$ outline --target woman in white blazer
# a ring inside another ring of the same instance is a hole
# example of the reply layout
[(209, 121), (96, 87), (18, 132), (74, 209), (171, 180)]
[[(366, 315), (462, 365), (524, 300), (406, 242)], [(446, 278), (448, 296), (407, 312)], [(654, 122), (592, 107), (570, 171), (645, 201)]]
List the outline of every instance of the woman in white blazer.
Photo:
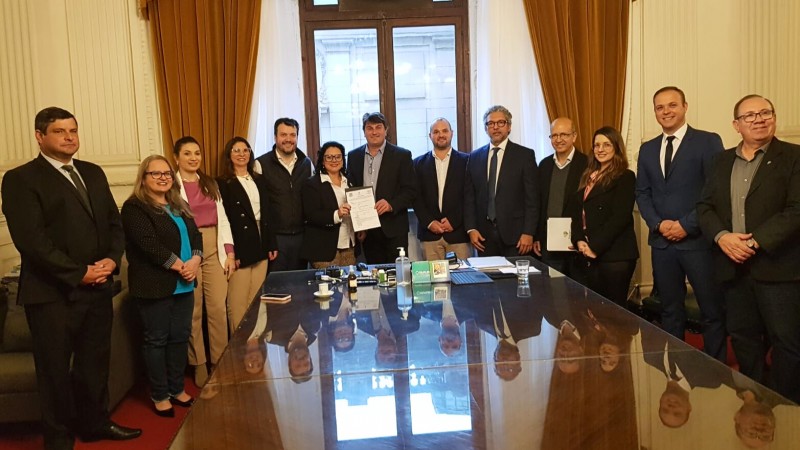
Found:
[[(196, 223), (203, 237), (203, 247), (204, 259), (197, 277), (197, 283), (194, 293), (194, 308), (192, 322), (192, 330), (188, 350), (189, 364), (194, 366), (195, 383), (200, 387), (204, 385), (209, 373), (208, 363), (215, 367), (227, 343), (228, 337), (226, 304), (227, 290), (227, 281), (236, 269), (232, 232), (221, 199), (218, 186), (215, 180), (201, 171), (202, 153), (198, 141), (189, 135), (177, 140), (173, 148), (176, 167), (176, 179), (180, 186), (181, 197), (189, 204)], [(205, 309), (210, 353), (206, 354), (202, 322), (204, 305)]]

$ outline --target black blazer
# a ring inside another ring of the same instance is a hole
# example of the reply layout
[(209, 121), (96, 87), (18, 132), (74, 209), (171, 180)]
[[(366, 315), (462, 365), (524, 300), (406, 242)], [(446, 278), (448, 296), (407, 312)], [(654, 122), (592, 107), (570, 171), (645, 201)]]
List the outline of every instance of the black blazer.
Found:
[[(517, 244), (521, 234), (528, 234), (536, 237), (539, 215), (538, 173), (534, 150), (508, 141), (498, 176), (495, 199), (496, 211), (496, 225), (503, 244), (508, 246)], [(464, 203), (464, 222), (467, 230), (477, 229), (485, 238), (490, 232), (489, 225), (485, 219), (488, 213), (488, 171), (490, 144), (472, 152), (469, 158), (465, 180)]]
[(268, 258), (268, 252), (277, 250), (277, 244), (274, 232), (269, 223), (268, 210), (268, 197), (266, 184), (262, 175), (256, 173), (253, 179), (258, 189), (261, 209), (260, 228), (251, 205), (249, 196), (237, 178), (235, 177), (217, 179), (221, 197), (230, 225), (233, 237), (235, 255), (241, 267), (246, 267)]
[[(745, 264), (749, 266), (751, 276), (758, 281), (779, 282), (800, 280), (798, 265), (800, 258), (800, 146), (773, 138), (753, 179), (745, 202), (746, 230), (761, 247)], [(734, 147), (725, 151), (716, 158), (697, 207), (698, 220), (705, 237), (712, 241), (719, 232), (725, 230), (732, 231), (732, 219), (730, 177), (736, 155)], [(729, 281), (735, 278), (738, 264), (730, 259), (714, 244), (715, 271), (718, 281)]]
[[(339, 207), (332, 185), (321, 181), (320, 174), (314, 174), (304, 184), (302, 190), (302, 201), (305, 224), (305, 232), (300, 254), (302, 258), (313, 262), (330, 261), (335, 259), (339, 237), (340, 223), (334, 223), (333, 214)], [(348, 187), (352, 184), (348, 181)]]
[[(555, 155), (550, 155), (541, 161), (539, 168), (539, 177), (540, 183), (539, 187), (540, 197), (540, 217), (536, 239), (542, 243), (543, 247), (546, 247), (547, 237), (547, 213), (549, 205), (549, 197), (552, 174), (555, 169)], [(573, 195), (577, 192), (581, 177), (586, 168), (588, 163), (588, 159), (580, 150), (576, 148), (571, 162), (567, 167), (568, 172), (560, 217), (568, 217), (568, 204)]]
[(110, 294), (111, 279), (103, 286), (92, 287), (80, 285), (88, 266), (104, 258), (110, 258), (119, 266), (125, 244), (119, 211), (109, 188), (107, 178), (99, 166), (75, 159), (73, 163), (80, 175), (88, 192), (92, 210), (91, 215), (82, 204), (77, 190), (69, 180), (41, 156), (6, 173), (2, 181), (2, 210), (6, 217), (11, 238), (21, 257), (21, 269), (18, 298), (18, 303), (22, 305), (74, 300), (83, 294), (108, 288)]
[[(696, 208), (704, 184), (711, 170), (713, 158), (724, 150), (721, 138), (718, 134), (687, 127), (686, 133), (671, 163), (669, 173), (664, 178), (660, 154), (663, 134), (641, 145), (638, 161), (636, 188), (636, 197), (640, 213), (647, 224), (648, 232), (648, 242), (652, 247), (663, 249), (670, 245), (679, 250), (697, 250), (710, 248), (708, 240), (704, 239), (697, 221)], [(678, 221), (687, 233), (687, 237), (676, 243), (670, 242), (660, 234), (652, 231), (659, 222), (666, 219)]]
[[(387, 237), (397, 237), (408, 233), (408, 208), (412, 206), (416, 191), (413, 179), (413, 169), (411, 153), (407, 150), (387, 142), (384, 150), (377, 184), (375, 188), (375, 200), (385, 199), (392, 206), (392, 211), (380, 216), (381, 229)], [(353, 186), (364, 186), (363, 174), (366, 146), (365, 144), (347, 153), (347, 177)]]
[[(125, 231), (127, 257), (129, 264), (128, 276), (130, 293), (133, 297), (153, 299), (169, 297), (173, 294), (181, 277), (179, 273), (170, 269), (181, 253), (181, 238), (179, 230), (172, 218), (164, 211), (151, 206), (132, 196), (124, 202), (122, 209), (122, 221)], [(202, 237), (193, 219), (184, 217), (193, 255), (203, 256)]]
[[(606, 186), (598, 184), (594, 186), (584, 202), (583, 196), (585, 189), (581, 189), (573, 196), (569, 207), (572, 220), (571, 235), (572, 242), (577, 247), (577, 241), (586, 241), (600, 262), (635, 260), (639, 255), (636, 238), (633, 226), (633, 212), (635, 181), (635, 174), (629, 170), (625, 170), (622, 174)], [(584, 231), (582, 225), (582, 211), (585, 211), (587, 229)]]
[[(435, 161), (435, 156), (430, 152), (418, 157), (414, 161), (414, 169), (418, 191), (413, 206), (418, 219), (418, 225), (417, 236), (422, 241), (434, 241), (442, 237), (450, 244), (469, 242), (464, 225), (463, 204), (464, 185), (468, 156), (453, 149), (450, 155), (443, 195), (441, 212), (438, 203), (438, 185)], [(453, 231), (442, 235), (438, 235), (430, 231), (427, 227), (433, 220), (440, 220), (446, 216), (453, 228)]]

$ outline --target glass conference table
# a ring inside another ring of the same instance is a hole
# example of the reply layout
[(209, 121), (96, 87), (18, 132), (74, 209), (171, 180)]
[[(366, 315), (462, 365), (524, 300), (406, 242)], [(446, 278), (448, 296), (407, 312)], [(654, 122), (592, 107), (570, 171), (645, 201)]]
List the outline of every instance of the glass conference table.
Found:
[(800, 448), (800, 410), (796, 405), (722, 365), (564, 276), (551, 276), (546, 266), (533, 262), (542, 273), (530, 275), (527, 289), (513, 278), (496, 280), (490, 284), (387, 288), (359, 286), (356, 305), (351, 304), (346, 287), (333, 286), (334, 294), (323, 302), (315, 296), (314, 271), (271, 273), (263, 292), (292, 294), (292, 301), (284, 306), (254, 301), (213, 374), (172, 443), (174, 449), (678, 449)]

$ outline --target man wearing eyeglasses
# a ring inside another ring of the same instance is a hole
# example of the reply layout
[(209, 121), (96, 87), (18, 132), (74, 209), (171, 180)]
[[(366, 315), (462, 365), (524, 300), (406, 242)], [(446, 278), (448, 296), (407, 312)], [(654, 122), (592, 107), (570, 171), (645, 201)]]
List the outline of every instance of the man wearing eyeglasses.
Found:
[(464, 200), (464, 220), (471, 243), (478, 251), (480, 256), (515, 256), (528, 254), (532, 251), (539, 218), (539, 202), (537, 168), (534, 150), (509, 141), (513, 116), (504, 106), (496, 105), (489, 108), (484, 115), (485, 130), (490, 139), (490, 143), (472, 152), (468, 161)]
[(765, 375), (768, 344), (772, 343), (771, 387), (792, 401), (800, 402), (800, 324), (800, 204), (800, 146), (775, 139), (776, 113), (771, 101), (759, 95), (748, 95), (735, 104), (733, 125), (742, 138), (739, 145), (722, 153), (715, 160), (697, 207), (698, 219), (704, 235), (715, 242), (714, 266), (716, 278), (722, 285), (726, 306), (726, 324), (741, 371), (745, 375), (765, 385), (769, 381)]
[(84, 441), (133, 439), (141, 435), (141, 430), (124, 427), (110, 421), (108, 407), (108, 383), (111, 342), (113, 275), (117, 273), (124, 248), (124, 238), (118, 209), (102, 169), (94, 164), (73, 158), (80, 146), (77, 121), (72, 113), (56, 106), (40, 110), (35, 119), (35, 136), (41, 152), (37, 158), (6, 173), (2, 183), (2, 207), (13, 242), (22, 259), (17, 302), (25, 307), (27, 321), (31, 332), (45, 447), (73, 449), (75, 433), (79, 433)]
[(408, 150), (389, 143), (387, 139), (388, 125), (385, 116), (379, 112), (365, 114), (362, 119), (362, 127), (367, 143), (349, 152), (347, 156), (347, 178), (356, 186), (373, 186), (376, 201), (375, 206), (381, 224), (380, 228), (368, 230), (362, 246), (367, 263), (371, 264), (390, 263), (398, 256), (398, 247), (408, 248), (408, 209), (412, 204), (416, 192), (411, 154)]
[(310, 160), (297, 146), (299, 123), (293, 118), (278, 118), (274, 125), (275, 143), (271, 151), (257, 158), (254, 167), (254, 171), (264, 174), (267, 186), (270, 225), (275, 233), (279, 256), (269, 264), (269, 271), (304, 270), (308, 264), (300, 256), (303, 239), (304, 223), (301, 194), (303, 185), (313, 172), (313, 166)]
[(547, 250), (547, 221), (551, 218), (569, 217), (566, 211), (567, 202), (577, 191), (581, 176), (586, 168), (588, 163), (587, 157), (574, 146), (577, 134), (571, 119), (564, 117), (553, 120), (551, 124), (550, 134), (551, 144), (555, 153), (543, 159), (539, 168), (539, 187), (541, 207), (537, 234), (533, 249), (537, 256), (541, 257), (543, 262), (562, 273), (569, 275), (569, 252), (551, 251)]
[(459, 259), (465, 259), (471, 256), (463, 220), (464, 177), (468, 156), (452, 148), (453, 133), (449, 121), (440, 117), (431, 124), (429, 134), (433, 147), (432, 151), (418, 157), (414, 161), (416, 183), (419, 191), (414, 202), (414, 210), (418, 220), (417, 236), (422, 243), (424, 255), (427, 260), (442, 260), (448, 252), (455, 252)]
[(693, 288), (703, 319), (703, 340), (705, 353), (725, 363), (727, 356), (727, 347), (722, 294), (718, 284), (714, 282), (711, 243), (704, 238), (697, 222), (696, 205), (715, 156), (725, 150), (718, 134), (696, 129), (685, 123), (688, 108), (683, 91), (673, 85), (658, 89), (652, 98), (656, 119), (663, 129), (660, 135), (642, 145), (639, 152), (636, 186), (636, 194), (639, 210), (648, 227), (648, 242), (651, 247), (654, 284), (662, 307), (661, 322), (663, 329), (679, 339), (684, 340), (687, 317), (685, 307), (687, 276)]

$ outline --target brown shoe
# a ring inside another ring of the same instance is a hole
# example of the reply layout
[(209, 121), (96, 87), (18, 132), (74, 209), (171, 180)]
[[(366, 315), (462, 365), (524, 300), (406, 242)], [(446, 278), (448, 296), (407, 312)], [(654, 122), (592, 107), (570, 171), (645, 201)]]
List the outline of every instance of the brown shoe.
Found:
[(195, 371), (194, 376), (194, 381), (197, 387), (201, 388), (205, 385), (207, 381), (209, 376), (208, 371), (206, 364), (201, 364), (194, 367)]

